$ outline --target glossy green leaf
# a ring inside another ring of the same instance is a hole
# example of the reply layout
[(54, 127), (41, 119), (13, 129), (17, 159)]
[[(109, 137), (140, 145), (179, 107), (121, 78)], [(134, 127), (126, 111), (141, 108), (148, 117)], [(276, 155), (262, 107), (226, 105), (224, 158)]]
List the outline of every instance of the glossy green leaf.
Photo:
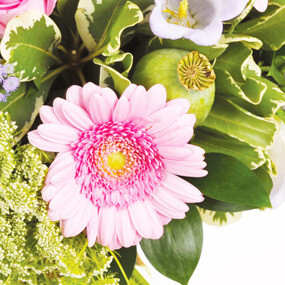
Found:
[(214, 46), (201, 46), (197, 45), (191, 41), (186, 39), (171, 40), (167, 39), (163, 39), (156, 37), (154, 37), (150, 42), (148, 48), (148, 52), (159, 49), (164, 49), (171, 48), (185, 50), (190, 52), (191, 51), (195, 51), (195, 50), (205, 55), (210, 60), (212, 60), (218, 57), (227, 49), (228, 45), (226, 44), (217, 44)]
[(46, 99), (52, 84), (55, 78), (52, 78), (42, 84), (40, 89), (38, 90), (34, 83), (21, 83), (19, 88), (14, 92), (7, 98), (7, 102), (0, 102), (0, 109), (3, 113), (8, 112), (12, 121), (15, 121), (17, 126), (18, 126), (16, 140), (19, 141), (29, 130), (38, 114), (40, 108), (44, 103)]
[(164, 227), (164, 235), (159, 240), (143, 239), (140, 244), (144, 253), (153, 266), (161, 273), (169, 278), (186, 285), (193, 273), (198, 263), (201, 252), (203, 240), (203, 235), (201, 218), (198, 211), (194, 205), (189, 205), (190, 209), (186, 216), (186, 218), (182, 220), (172, 220), (170, 224)]
[(207, 197), (205, 197), (205, 200), (197, 205), (198, 206), (201, 208), (212, 211), (219, 212), (238, 212), (250, 210), (255, 208), (253, 207), (224, 202)]
[[(122, 248), (118, 250), (115, 251), (115, 254), (117, 254), (117, 257), (125, 272), (128, 278), (130, 278), (133, 272), (137, 256), (137, 251), (135, 246), (128, 248)], [(120, 278), (120, 285), (122, 285), (126, 284), (126, 280), (125, 280), (119, 267), (115, 260), (113, 260), (111, 264), (110, 272), (115, 273), (116, 277), (116, 278)]]
[(263, 185), (266, 190), (269, 195), (273, 187), (273, 182), (271, 176), (270, 176), (266, 167), (266, 165), (264, 165), (254, 170), (254, 172), (257, 176)]
[(215, 68), (219, 68), (224, 69), (233, 77), (236, 82), (240, 82), (242, 83), (246, 80), (246, 76), (244, 72), (248, 62), (252, 54), (252, 50), (249, 48), (245, 46), (240, 43), (232, 43), (226, 50), (217, 60), (215, 64)]
[(246, 102), (241, 102), (240, 105), (241, 106), (251, 112), (259, 116), (267, 117), (271, 117), (274, 116), (277, 111), (281, 106), (285, 104), (285, 93), (281, 90), (278, 87), (278, 86), (271, 81), (265, 78), (261, 77), (256, 77), (253, 79), (255, 79), (262, 83), (266, 85), (267, 87), (260, 103), (255, 105), (249, 104)]
[(285, 6), (279, 7), (274, 5), (270, 5), (267, 10), (258, 17), (254, 18), (239, 25), (236, 30), (238, 33), (251, 36), (258, 38), (262, 41), (265, 48), (267, 49), (278, 50), (285, 42), (285, 31), (284, 27), (285, 23)]
[(93, 59), (94, 63), (106, 69), (112, 78), (113, 80), (115, 89), (121, 94), (122, 94), (125, 89), (131, 84), (130, 80), (125, 77), (120, 73), (111, 67), (106, 65), (104, 62), (97, 58)]
[(268, 76), (272, 76), (278, 84), (283, 85), (285, 85), (285, 55), (283, 56), (277, 56), (273, 58), (271, 65), (271, 67), (267, 75)]
[(206, 156), (208, 175), (203, 178), (183, 178), (186, 180), (195, 185), (204, 195), (217, 200), (229, 203), (259, 208), (266, 207), (271, 207), (269, 196), (267, 191), (255, 173), (252, 171), (241, 162), (233, 157), (222, 154), (214, 153), (205, 154)]
[(135, 25), (143, 20), (143, 15), (139, 7), (130, 1), (122, 0), (115, 1), (111, 0), (98, 1), (96, 0), (80, 0), (75, 17), (78, 31), (88, 50), (100, 54), (109, 55), (114, 54), (120, 49), (120, 38), (123, 31), (127, 28)]
[(276, 123), (270, 120), (263, 118), (257, 116), (250, 113), (244, 109), (226, 99), (221, 96), (216, 96), (215, 101), (210, 113), (207, 118), (203, 123), (203, 126), (216, 130), (229, 135), (242, 141), (254, 147), (259, 147), (264, 149), (269, 147), (273, 142), (273, 137), (277, 131), (277, 127)]
[(61, 61), (52, 53), (61, 40), (61, 34), (55, 23), (47, 16), (37, 11), (29, 11), (21, 15), (12, 19), (8, 24), (6, 28), (6, 31), (1, 43), (1, 54), (7, 62), (14, 64), (15, 68), (15, 72), (21, 79), (21, 81), (30, 81), (40, 77), (45, 74), (48, 69), (58, 61)]
[(262, 46), (263, 45), (262, 41), (254, 37), (249, 36), (245, 35), (233, 34), (223, 34), (219, 42), (221, 44), (227, 44), (235, 42), (241, 42), (246, 46), (253, 49), (259, 50)]
[(80, 0), (57, 0), (57, 9), (61, 17), (69, 27), (70, 28), (74, 31), (76, 31), (75, 14), (79, 1)]
[(201, 147), (208, 153), (220, 153), (224, 154), (229, 155), (239, 160), (244, 163), (247, 167), (251, 169), (255, 169), (264, 164), (266, 159), (265, 158), (262, 150), (258, 148), (254, 148), (246, 143), (231, 137), (226, 134), (216, 132), (212, 132), (208, 130), (201, 128), (195, 129), (195, 136), (193, 142), (193, 144), (197, 145)]
[(149, 285), (149, 284), (139, 272), (136, 268), (135, 268), (130, 279), (129, 280), (130, 285)]
[(216, 93), (222, 95), (226, 98), (236, 103), (243, 102), (244, 100), (252, 104), (256, 104), (260, 103), (263, 95), (264, 95), (267, 88), (266, 84), (264, 84), (256, 79), (246, 78), (245, 83), (239, 85), (235, 81), (229, 72), (221, 68), (215, 68), (216, 78), (215, 85), (216, 83)]
[(120, 53), (110, 56), (108, 56), (105, 60), (105, 64), (107, 65), (111, 65), (117, 63), (121, 63), (123, 68), (122, 72), (121, 72), (123, 76), (127, 77), (132, 67), (133, 61), (133, 55), (130, 53)]

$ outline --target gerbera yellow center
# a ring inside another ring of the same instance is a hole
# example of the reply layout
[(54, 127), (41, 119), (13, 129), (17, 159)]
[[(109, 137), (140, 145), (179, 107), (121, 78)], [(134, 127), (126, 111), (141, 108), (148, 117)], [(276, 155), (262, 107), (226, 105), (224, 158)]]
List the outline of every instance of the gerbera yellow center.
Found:
[(188, 9), (188, 4), (189, 6), (188, 0), (181, 0), (179, 6), (178, 11), (176, 12), (172, 10), (167, 7), (166, 8), (163, 12), (170, 14), (171, 17), (167, 20), (170, 24), (171, 23), (179, 25), (186, 26), (190, 28), (193, 24), (193, 19), (190, 20), (186, 18), (189, 16), (187, 15)]
[(116, 152), (118, 153), (113, 153), (109, 155), (108, 154), (107, 161), (108, 167), (113, 170), (122, 170), (124, 167), (126, 163), (126, 159), (125, 155), (120, 152)]

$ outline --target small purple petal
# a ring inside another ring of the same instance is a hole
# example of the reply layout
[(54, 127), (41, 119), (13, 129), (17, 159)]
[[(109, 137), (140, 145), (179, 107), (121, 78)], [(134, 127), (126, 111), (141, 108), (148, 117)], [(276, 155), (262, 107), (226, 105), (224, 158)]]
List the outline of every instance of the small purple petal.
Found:
[(7, 73), (6, 73), (3, 65), (0, 65), (0, 83), (2, 83), (7, 76)]
[(7, 93), (15, 91), (19, 86), (20, 84), (19, 78), (15, 77), (10, 77), (6, 79), (5, 79), (3, 83), (3, 87), (4, 89)]
[(0, 93), (0, 102), (7, 102), (7, 98), (8, 96), (2, 93)]
[(5, 64), (3, 67), (5, 73), (8, 74), (13, 74), (14, 72), (14, 66), (11, 64)]

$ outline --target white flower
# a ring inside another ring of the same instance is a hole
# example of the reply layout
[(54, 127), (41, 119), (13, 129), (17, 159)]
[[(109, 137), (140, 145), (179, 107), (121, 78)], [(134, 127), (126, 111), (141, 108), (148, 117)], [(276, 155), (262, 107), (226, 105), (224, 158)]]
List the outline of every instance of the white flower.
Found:
[(191, 40), (197, 44), (207, 46), (216, 44), (219, 40), (222, 34), (223, 28), (223, 22), (231, 19), (239, 15), (245, 9), (248, 0), (182, 0), (155, 0), (155, 6), (150, 17), (150, 26), (153, 33), (157, 36), (163, 38), (175, 40), (183, 37)]
[(271, 159), (272, 159), (276, 166), (277, 171), (277, 175), (276, 176), (272, 176), (273, 184), (273, 188), (271, 192), (270, 198), (273, 208), (275, 208), (281, 205), (285, 200), (285, 126), (283, 122), (280, 122), (280, 130), (278, 134), (277, 134), (275, 138), (273, 147), (268, 151)]
[(268, 4), (268, 0), (255, 0), (254, 4), (254, 8), (260, 12), (264, 12), (267, 8)]

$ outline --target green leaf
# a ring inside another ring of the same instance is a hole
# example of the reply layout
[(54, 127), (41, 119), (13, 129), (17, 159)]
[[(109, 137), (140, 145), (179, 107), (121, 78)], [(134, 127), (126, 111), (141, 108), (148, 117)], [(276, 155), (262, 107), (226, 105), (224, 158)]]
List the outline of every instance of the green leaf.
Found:
[(125, 89), (131, 84), (130, 80), (125, 77), (120, 73), (111, 67), (106, 65), (104, 62), (97, 58), (93, 59), (94, 63), (106, 69), (111, 76), (114, 82), (115, 89), (121, 94), (122, 94)]
[(277, 131), (277, 125), (274, 121), (267, 119), (259, 117), (250, 113), (244, 109), (226, 99), (221, 96), (216, 96), (214, 104), (210, 113), (204, 122), (203, 121), (203, 126), (225, 133), (246, 143), (254, 147), (259, 147), (263, 149), (267, 148), (273, 144), (273, 137)]
[(75, 13), (76, 12), (79, 1), (80, 0), (58, 0), (57, 3), (57, 9), (61, 17), (68, 26), (68, 27), (72, 29), (72, 31), (76, 32)]
[(96, 52), (97, 55), (102, 54), (107, 55), (116, 54), (120, 47), (120, 38), (123, 31), (127, 28), (135, 25), (143, 20), (143, 15), (139, 7), (130, 1), (122, 0), (115, 1), (111, 0), (98, 1), (96, 0), (80, 0), (75, 17), (78, 31), (82, 39), (89, 51)]
[(208, 175), (203, 178), (188, 178), (184, 177), (184, 179), (196, 186), (204, 195), (217, 200), (229, 203), (259, 208), (266, 207), (271, 207), (269, 196), (267, 191), (254, 172), (252, 171), (241, 162), (233, 157), (222, 154), (208, 153), (206, 156)]
[(130, 53), (120, 53), (110, 56), (108, 56), (105, 60), (105, 64), (107, 65), (111, 65), (117, 63), (122, 63), (123, 70), (122, 73), (123, 76), (127, 77), (131, 69), (133, 62), (133, 55)]
[(285, 56), (277, 56), (273, 58), (270, 69), (267, 75), (268, 76), (272, 76), (277, 83), (281, 85), (285, 85)]
[(262, 46), (263, 45), (262, 41), (254, 37), (249, 36), (245, 35), (233, 34), (223, 34), (220, 40), (219, 39), (219, 44), (227, 44), (235, 42), (241, 42), (246, 46), (253, 49), (259, 50)]
[(271, 176), (269, 174), (265, 165), (262, 166), (254, 170), (254, 172), (257, 176), (267, 191), (267, 192), (269, 195), (273, 187), (273, 182)]
[(53, 51), (61, 41), (61, 34), (58, 28), (52, 20), (47, 16), (37, 11), (29, 11), (13, 19), (7, 24), (6, 31), (1, 43), (1, 53), (4, 59), (8, 62), (14, 64), (15, 68), (15, 72), (21, 79), (21, 81), (31, 81), (44, 75), (49, 68), (57, 62), (61, 63), (60, 59), (53, 54)]
[(215, 85), (216, 83), (216, 93), (220, 94), (227, 98), (236, 103), (242, 102), (244, 100), (252, 104), (259, 104), (264, 94), (267, 87), (266, 85), (255, 79), (247, 78), (245, 83), (241, 85), (237, 84), (229, 72), (221, 68), (215, 68), (216, 78)]
[(285, 42), (285, 31), (284, 27), (285, 23), (285, 6), (279, 7), (274, 5), (270, 5), (267, 10), (258, 17), (241, 24), (237, 27), (236, 32), (242, 34), (255, 37), (260, 39), (263, 43), (264, 48), (267, 49), (278, 50)]
[(250, 210), (255, 208), (253, 207), (229, 203), (224, 202), (220, 201), (207, 197), (205, 197), (205, 200), (197, 205), (198, 206), (201, 208), (212, 211), (219, 212), (238, 212)]
[(257, 77), (253, 78), (255, 79), (262, 83), (266, 85), (267, 87), (260, 103), (255, 105), (250, 104), (244, 101), (239, 103), (241, 107), (242, 107), (255, 114), (259, 116), (267, 117), (271, 117), (275, 115), (279, 108), (285, 104), (285, 94), (283, 91), (278, 88), (278, 86), (271, 81), (265, 78), (261, 77)]
[(47, 81), (42, 84), (40, 89), (38, 90), (34, 83), (21, 83), (19, 88), (14, 92), (7, 98), (7, 102), (0, 102), (0, 109), (3, 113), (8, 112), (12, 121), (15, 121), (18, 127), (17, 131), (19, 132), (15, 139), (18, 141), (28, 132), (38, 114), (40, 108), (44, 103), (46, 99), (50, 89), (55, 77), (53, 77)]
[[(118, 250), (116, 250), (115, 254), (118, 253), (117, 257), (119, 260), (128, 278), (130, 278), (133, 272), (136, 260), (137, 255), (137, 251), (135, 246), (128, 248), (122, 248)], [(111, 264), (111, 266), (108, 272), (116, 273), (116, 278), (120, 278), (120, 285), (122, 285), (126, 284), (126, 281), (123, 276), (122, 273), (115, 260), (113, 260)]]
[(139, 272), (136, 268), (135, 268), (132, 274), (130, 280), (129, 278), (130, 285), (149, 285), (149, 284)]
[(190, 52), (195, 50), (205, 55), (210, 60), (212, 60), (218, 57), (227, 49), (228, 45), (226, 44), (217, 44), (214, 46), (201, 46), (197, 45), (191, 41), (186, 39), (171, 40), (167, 39), (163, 39), (156, 37), (154, 37), (149, 43), (149, 45), (147, 51), (150, 52), (154, 50), (171, 48), (185, 50)]
[(229, 155), (239, 160), (246, 165), (249, 169), (255, 169), (264, 164), (266, 159), (265, 158), (262, 150), (258, 148), (255, 148), (243, 142), (233, 138), (225, 134), (220, 133), (216, 132), (211, 132), (208, 130), (203, 128), (199, 128), (195, 130), (195, 136), (193, 142), (193, 144), (197, 145), (201, 147), (208, 153), (220, 153), (224, 154)]
[(245, 70), (249, 60), (252, 54), (252, 50), (249, 48), (245, 46), (240, 43), (232, 43), (227, 49), (217, 60), (215, 64), (215, 68), (225, 69), (233, 77), (236, 82), (239, 82), (243, 83), (246, 79)]
[(182, 220), (172, 220), (170, 224), (164, 227), (164, 235), (159, 240), (143, 239), (140, 244), (144, 253), (153, 266), (161, 273), (169, 278), (186, 285), (193, 273), (198, 263), (202, 249), (203, 235), (201, 218), (198, 211), (194, 205), (189, 205), (190, 209), (186, 216), (186, 218)]

